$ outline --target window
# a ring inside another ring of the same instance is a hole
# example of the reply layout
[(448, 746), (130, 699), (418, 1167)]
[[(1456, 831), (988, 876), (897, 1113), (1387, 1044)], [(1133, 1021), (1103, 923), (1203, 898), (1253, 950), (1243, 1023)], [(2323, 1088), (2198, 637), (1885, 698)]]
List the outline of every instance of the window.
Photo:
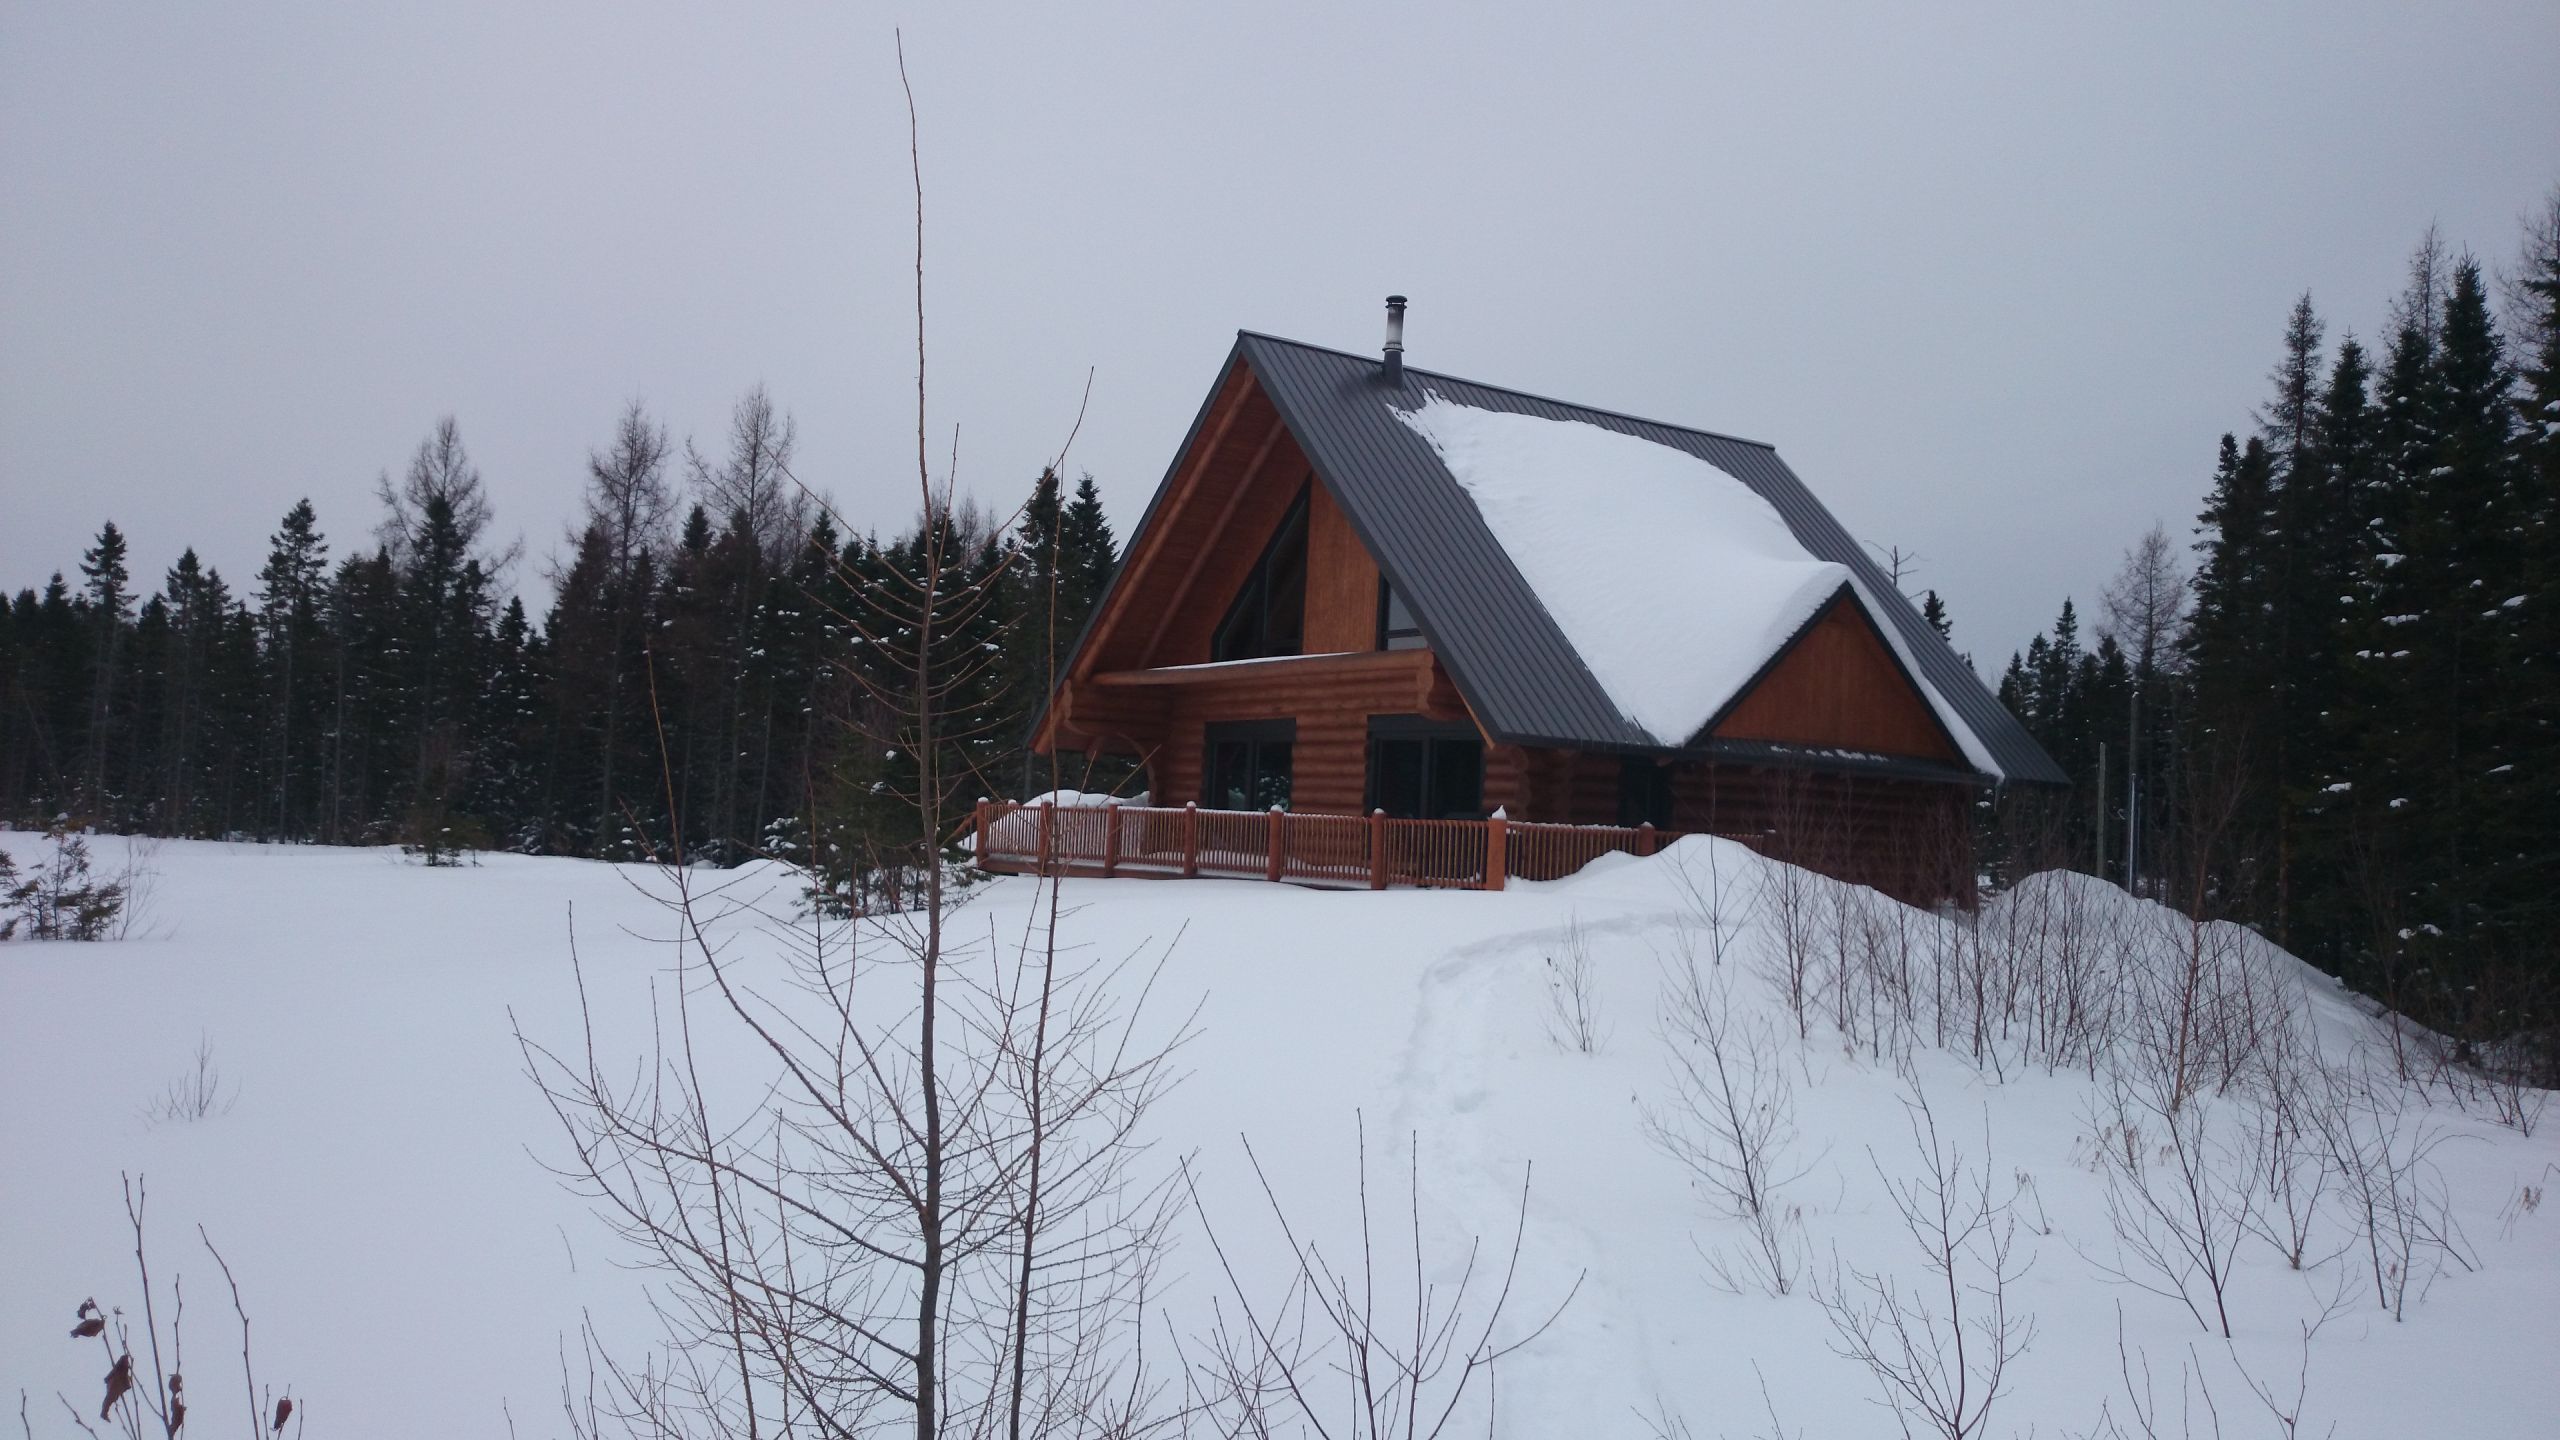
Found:
[(1414, 616), (1401, 597), (1382, 576), (1380, 583), (1379, 614), (1377, 648), (1384, 650), (1425, 649), (1427, 642)]
[(1659, 829), (1670, 828), (1673, 810), (1672, 769), (1645, 756), (1625, 756), (1621, 762), (1618, 801), (1618, 823), (1624, 826), (1650, 824)]
[(1302, 654), (1307, 566), (1307, 503), (1303, 492), (1284, 518), (1213, 637), (1211, 660), (1226, 661)]
[(1204, 733), (1203, 808), (1242, 811), (1263, 811), (1290, 808), (1295, 723), (1293, 719), (1208, 724)]
[(1472, 729), (1426, 721), (1417, 717), (1381, 716), (1370, 719), (1367, 807), (1397, 818), (1479, 818), (1483, 812), (1483, 754), (1481, 737)]

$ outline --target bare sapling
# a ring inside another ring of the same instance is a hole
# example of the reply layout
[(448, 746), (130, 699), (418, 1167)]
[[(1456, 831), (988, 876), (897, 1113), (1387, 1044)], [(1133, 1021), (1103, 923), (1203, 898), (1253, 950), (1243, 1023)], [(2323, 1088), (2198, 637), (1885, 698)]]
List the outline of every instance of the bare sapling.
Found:
[[(124, 1201), (132, 1238), (140, 1333), (135, 1330), (137, 1317), (121, 1305), (102, 1306), (93, 1296), (75, 1308), (68, 1334), (73, 1343), (95, 1340), (107, 1367), (93, 1421), (88, 1407), (58, 1390), (55, 1397), (71, 1421), (84, 1433), (96, 1437), (102, 1424), (132, 1440), (175, 1440), (189, 1421), (191, 1408), (183, 1349), (184, 1294), (182, 1274), (172, 1273), (164, 1295), (151, 1271), (146, 1232), (147, 1184), (141, 1175), (123, 1176)], [(226, 1281), (240, 1329), (240, 1376), (246, 1403), (246, 1433), (250, 1440), (279, 1440), (290, 1422), (295, 1440), (302, 1434), (301, 1404), (289, 1389), (280, 1395), (259, 1386), (252, 1361), (249, 1318), (234, 1273), (199, 1225), (197, 1234)], [(21, 1424), (30, 1440), (34, 1434), (21, 1395)]]
[[(1422, 1171), (1409, 1136), (1402, 1255), (1380, 1233), (1399, 1227), (1372, 1207), (1364, 1123), (1359, 1129), (1358, 1236), (1345, 1238), (1338, 1262), (1313, 1237), (1302, 1237), (1249, 1141), (1244, 1149), (1279, 1237), (1289, 1252), (1288, 1270), (1273, 1294), (1249, 1280), (1198, 1194), (1198, 1177), (1186, 1163), (1185, 1183), (1227, 1287), (1191, 1367), (1184, 1411), (1217, 1435), (1262, 1437), (1297, 1429), (1358, 1440), (1427, 1440), (1479, 1423), (1491, 1434), (1497, 1368), (1545, 1334), (1579, 1292), (1583, 1274), (1533, 1323), (1505, 1326), (1523, 1254), (1531, 1172), (1523, 1170), (1510, 1241), (1496, 1273), (1481, 1236), (1469, 1238), (1461, 1257), (1434, 1253), (1422, 1233)], [(1456, 1270), (1455, 1280), (1429, 1279)]]
[[(2162, 1396), (2148, 1352), (2128, 1344), (2122, 1305), (2118, 1304), (2116, 1319), (2121, 1398), (2126, 1404), (2121, 1418), (2115, 1413), (2113, 1401), (2102, 1402), (2097, 1424), (2085, 1434), (2084, 1440), (2192, 1440), (2223, 1435), (2223, 1418), (2206, 1371), (2205, 1358), (2189, 1343), (2180, 1359), (2175, 1397)], [(2310, 1432), (2303, 1427), (2311, 1402), (2311, 1341), (2337, 1311), (2332, 1307), (2314, 1319), (2301, 1322), (2291, 1388), (2260, 1376), (2242, 1357), (2236, 1344), (2224, 1342), (2230, 1368), (2267, 1416), (2277, 1440), (2297, 1440), (2305, 1434), (2335, 1435), (2336, 1425)]]
[[(862, 800), (905, 821), (876, 830), (844, 907), (813, 882), (808, 906), (773, 915), (724, 888), (703, 891), (677, 839), (658, 853), (672, 965), (637, 1072), (606, 1056), (571, 935), (584, 1023), (578, 1045), (554, 1048), (517, 1033), (528, 1071), (550, 1104), (568, 1149), (558, 1168), (659, 1279), (655, 1295), (665, 1343), (646, 1357), (619, 1357), (589, 1336), (587, 1393), (563, 1380), (570, 1429), (579, 1436), (1068, 1436), (1146, 1434), (1161, 1397), (1140, 1344), (1142, 1309), (1177, 1191), (1171, 1170), (1148, 1174), (1140, 1121), (1174, 1078), (1168, 1059), (1185, 1026), (1152, 1034), (1143, 1012), (1152, 979), (1133, 956), (1091, 957), (1062, 944), (1054, 886), (1015, 923), (972, 924), (942, 851), (964, 795), (988, 788), (974, 760), (1000, 708), (988, 701), (1003, 632), (991, 629), (1012, 554), (931, 467), (926, 426), (921, 168), (909, 95), (917, 226), (916, 452), (921, 528), (876, 575), (833, 557), (831, 615), (848, 638), (845, 752), (884, 767)], [(716, 1028), (745, 1046), (754, 1074), (714, 1085), (699, 1057), (703, 1034)], [(668, 814), (678, 813), (665, 727), (654, 699)]]
[(2336, 1086), (2331, 1101), (2313, 1112), (2320, 1140), (2337, 1177), (2340, 1203), (2348, 1213), (2372, 1279), (2377, 1307), (2403, 1321), (2413, 1288), (2420, 1298), (2449, 1263), (2467, 1271), (2477, 1268), (2433, 1155), (2455, 1137), (2429, 1118), (2423, 1095), (2395, 1076), (2364, 1075)]
[(1858, 1362), (1874, 1381), (1877, 1402), (1892, 1413), (1902, 1433), (1957, 1440), (1988, 1435), (1991, 1413), (2008, 1384), (2009, 1368), (2030, 1348), (2036, 1328), (2033, 1316), (2012, 1308), (2010, 1291), (2032, 1261), (2017, 1250), (2014, 1194), (1995, 1190), (1986, 1121), (1982, 1155), (1970, 1158), (1941, 1134), (1925, 1096), (1915, 1083), (1903, 1103), (1920, 1169), (1897, 1180), (1871, 1152), (1871, 1164), (1920, 1259), (1922, 1278), (1908, 1282), (1892, 1271), (1847, 1269), (1838, 1264), (1810, 1290), (1834, 1330), (1834, 1353)]
[(1798, 1040), (1810, 1039), (1811, 1024), (1821, 998), (1819, 960), (1823, 951), (1824, 887), (1836, 883), (1793, 863), (1778, 863), (1761, 869), (1755, 907), (1761, 919), (1755, 959), (1760, 974), (1795, 1019)]
[(2116, 1412), (2112, 1397), (2101, 1402), (2097, 1423), (2078, 1440), (2221, 1440), (2223, 1421), (2200, 1355), (2190, 1343), (2179, 1360), (2175, 1396), (2163, 1396), (2148, 1350), (2132, 1346), (2127, 1339), (2122, 1303), (2115, 1307), (2120, 1394), (2125, 1404), (2121, 1417)]
[(1603, 1016), (1597, 964), (1592, 954), (1589, 934), (1577, 921), (1569, 924), (1560, 953), (1544, 957), (1548, 1005), (1546, 1020), (1549, 1037), (1561, 1050), (1595, 1056), (1606, 1044), (1609, 1031)]
[[(1678, 939), (1692, 965), (1702, 955), (1708, 964), (1721, 969), (1739, 936), (1754, 923), (1761, 886), (1756, 879), (1747, 884), (1742, 876), (1728, 875), (1726, 843), (1711, 838), (1678, 849), (1670, 877), (1681, 902), (1681, 926)], [(1752, 874), (1763, 868), (1756, 859), (1751, 862)]]
[(1748, 1239), (1737, 1247), (1701, 1247), (1714, 1282), (1731, 1293), (1753, 1288), (1775, 1296), (1794, 1292), (1805, 1264), (1801, 1209), (1783, 1194), (1808, 1168), (1795, 1162), (1794, 1096), (1781, 1038), (1763, 1017), (1734, 1008), (1727, 976), (1689, 963), (1666, 966), (1662, 1029), (1670, 1055), (1671, 1088), (1660, 1104), (1644, 1105), (1641, 1122), (1647, 1140), (1689, 1172), (1692, 1182), (1718, 1211), (1744, 1225)]
[(2230, 1292), (2244, 1237), (2254, 1231), (2266, 1153), (2224, 1107), (2198, 1096), (2179, 1103), (2176, 1094), (2117, 1077), (2089, 1113), (2096, 1163), (2103, 1180), (2113, 1241), (2112, 1259), (2083, 1252), (2106, 1277), (2178, 1303), (2205, 1329), (2231, 1336)]
[(2287, 1026), (2276, 1033), (2256, 1057), (2246, 1140), (2257, 1153), (2262, 1202), (2247, 1210), (2247, 1227), (2277, 1252), (2294, 1272), (2318, 1269), (2353, 1244), (2342, 1235), (2332, 1244), (2322, 1241), (2319, 1233), (2335, 1202), (2339, 1174), (2323, 1136), (2322, 1113), (2337, 1102), (2337, 1080), (2323, 1062), (2309, 1033)]
[(214, 1055), (209, 1036), (200, 1037), (190, 1069), (167, 1084), (162, 1093), (146, 1106), (143, 1113), (146, 1123), (154, 1125), (188, 1123), (214, 1118), (227, 1113), (237, 1101), (237, 1088), (227, 1084)]

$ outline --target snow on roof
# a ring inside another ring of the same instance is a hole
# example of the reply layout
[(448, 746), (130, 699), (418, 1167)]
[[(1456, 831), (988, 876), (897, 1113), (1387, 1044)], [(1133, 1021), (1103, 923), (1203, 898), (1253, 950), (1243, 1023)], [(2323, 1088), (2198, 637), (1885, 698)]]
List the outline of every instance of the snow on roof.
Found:
[[(1741, 480), (1689, 453), (1592, 424), (1470, 407), (1429, 392), (1422, 406), (1392, 412), (1431, 446), (1620, 712), (1666, 747), (1693, 738), (1845, 584), (1853, 587), (1872, 615), (1876, 606), (1845, 565), (1816, 559), (1800, 544), (1775, 508)], [(1889, 623), (1878, 625), (1970, 762), (1985, 773), (2001, 774), (1985, 748), (1913, 666)]]

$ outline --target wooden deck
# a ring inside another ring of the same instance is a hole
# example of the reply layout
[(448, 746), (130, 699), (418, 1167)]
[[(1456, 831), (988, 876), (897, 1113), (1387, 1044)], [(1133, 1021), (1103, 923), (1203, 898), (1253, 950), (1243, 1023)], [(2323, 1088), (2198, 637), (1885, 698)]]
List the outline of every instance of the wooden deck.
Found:
[(1337, 888), (1415, 887), (1500, 891), (1509, 879), (1548, 880), (1569, 876), (1603, 854), (1649, 855), (1677, 834), (1648, 827), (1593, 826), (1486, 820), (1409, 820), (1370, 816), (1232, 811), (1116, 805), (1077, 807), (981, 800), (975, 816), (975, 854), (979, 868), (1001, 873), (1164, 878), (1243, 878)]

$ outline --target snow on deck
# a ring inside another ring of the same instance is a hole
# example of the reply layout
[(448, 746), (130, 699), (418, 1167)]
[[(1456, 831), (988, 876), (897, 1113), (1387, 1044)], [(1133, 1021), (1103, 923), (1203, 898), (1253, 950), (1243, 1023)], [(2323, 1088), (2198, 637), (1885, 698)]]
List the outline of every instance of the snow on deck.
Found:
[[(1432, 394), (1417, 409), (1393, 413), (1432, 445), (1524, 577), (1620, 711), (1664, 746), (1685, 743), (1731, 701), (1834, 594), (1851, 585), (1874, 614), (1877, 607), (1846, 566), (1811, 556), (1770, 503), (1730, 473), (1686, 452), (1590, 424), (1472, 408)], [(1997, 775), (1987, 750), (1917, 671), (1889, 622), (1879, 624), (1972, 764)]]

